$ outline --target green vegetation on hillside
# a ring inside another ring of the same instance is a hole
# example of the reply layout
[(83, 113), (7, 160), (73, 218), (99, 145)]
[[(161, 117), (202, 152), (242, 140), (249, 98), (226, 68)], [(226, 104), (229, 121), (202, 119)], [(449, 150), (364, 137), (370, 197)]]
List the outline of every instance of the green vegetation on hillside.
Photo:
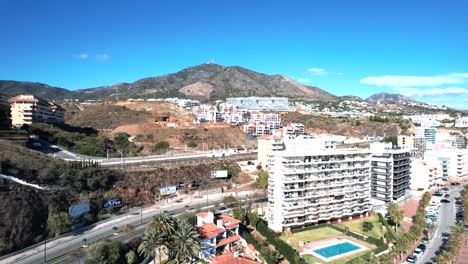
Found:
[[(72, 225), (80, 223), (91, 223), (99, 220), (102, 201), (107, 196), (106, 192), (111, 189), (113, 185), (120, 176), (117, 172), (104, 169), (90, 162), (79, 162), (67, 163), (40, 153), (8, 142), (0, 140), (0, 152), (1, 170), (3, 174), (10, 175), (31, 183), (53, 187), (61, 187), (63, 190), (45, 191), (3, 180), (0, 193), (0, 222), (4, 225), (0, 225), (0, 255), (20, 249), (43, 240), (48, 237), (58, 235), (69, 230)], [(69, 206), (79, 201), (80, 193), (88, 193), (91, 211), (78, 218), (69, 218), (68, 213)]]
[(120, 151), (122, 151), (124, 156), (135, 156), (142, 148), (137, 147), (134, 143), (129, 141), (130, 134), (122, 133), (117, 133), (114, 137), (114, 141), (104, 136), (98, 135), (97, 131), (91, 128), (83, 128), (66, 125), (49, 124), (41, 123), (36, 123), (26, 127), (27, 131), (50, 143), (54, 144), (80, 154), (92, 156), (105, 157), (109, 152), (109, 156), (120, 157)]

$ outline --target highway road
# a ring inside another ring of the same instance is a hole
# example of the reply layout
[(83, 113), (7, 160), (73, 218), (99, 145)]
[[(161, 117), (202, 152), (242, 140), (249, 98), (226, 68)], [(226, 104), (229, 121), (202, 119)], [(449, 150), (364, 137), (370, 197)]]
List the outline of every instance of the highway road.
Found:
[[(154, 162), (171, 161), (193, 159), (197, 159), (208, 158), (208, 155), (209, 154), (214, 152), (210, 151), (199, 151), (191, 153), (168, 154), (158, 155), (154, 155), (134, 157), (112, 158), (96, 157), (78, 154), (74, 153), (55, 145), (51, 145), (51, 144), (43, 140), (35, 139), (35, 143), (36, 142), (40, 143), (41, 147), (36, 147), (36, 150), (55, 157), (61, 159), (68, 161), (74, 161), (87, 160), (99, 162), (103, 166), (110, 166)], [(252, 154), (253, 153), (235, 153), (230, 156), (240, 156)], [(210, 158), (220, 158), (218, 157), (209, 157)]]
[[(44, 254), (45, 243), (41, 243), (29, 247), (25, 250), (21, 250), (0, 258), (0, 264), (14, 263), (18, 264), (41, 263), (56, 259), (82, 247), (84, 237), (87, 243), (92, 243), (110, 236), (115, 232), (113, 228), (116, 227), (120, 230), (128, 225), (136, 226), (151, 221), (152, 217), (162, 211), (166, 211), (171, 214), (179, 213), (188, 210), (194, 211), (198, 208), (219, 202), (226, 196), (233, 195), (235, 193), (219, 193), (211, 194), (208, 190), (207, 195), (197, 198), (188, 198), (181, 202), (163, 203), (157, 204), (150, 207), (141, 209), (135, 208), (128, 213), (123, 215), (114, 217), (110, 219), (68, 234), (63, 235), (55, 239), (47, 241), (46, 246), (46, 254)], [(250, 197), (255, 194), (259, 194), (262, 192), (254, 189), (254, 191), (245, 191), (236, 193), (239, 199)]]
[(460, 192), (463, 188), (463, 186), (458, 186), (450, 190), (449, 193), (450, 197), (448, 199), (451, 203), (441, 203), (441, 206), (439, 210), (439, 217), (436, 229), (433, 237), (429, 242), (426, 252), (423, 254), (422, 258), (417, 261), (417, 263), (425, 264), (426, 263), (432, 263), (432, 258), (436, 257), (436, 253), (440, 248), (442, 244), (442, 233), (450, 233), (450, 227), (456, 223), (455, 218), (456, 211), (455, 204), (455, 197), (460, 196)]

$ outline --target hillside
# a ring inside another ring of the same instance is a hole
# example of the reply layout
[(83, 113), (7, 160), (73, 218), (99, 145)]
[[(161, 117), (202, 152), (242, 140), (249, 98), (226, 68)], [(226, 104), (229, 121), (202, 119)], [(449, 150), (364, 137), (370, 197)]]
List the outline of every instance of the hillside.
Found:
[(307, 132), (312, 133), (319, 133), (340, 135), (352, 137), (379, 136), (384, 136), (397, 135), (401, 129), (398, 123), (389, 123), (371, 122), (366, 119), (359, 119), (358, 124), (355, 120), (344, 118), (333, 118), (325, 116), (320, 116), (306, 115), (295, 112), (296, 113), (289, 113), (282, 116), (282, 123), (286, 124), (290, 122), (298, 122), (303, 123), (306, 127)]
[[(48, 237), (54, 236), (47, 231), (52, 229), (47, 223), (49, 216), (67, 212), (70, 205), (76, 203), (80, 198), (80, 193), (87, 193), (101, 199), (105, 192), (111, 188), (118, 178), (118, 173), (92, 167), (74, 167), (62, 161), (29, 149), (10, 143), (12, 142), (0, 140), (0, 157), (3, 174), (10, 175), (31, 183), (46, 186), (60, 187), (65, 189), (52, 191), (42, 190), (1, 179), (0, 182), (0, 255), (37, 243)], [(86, 221), (98, 218), (97, 213), (90, 213)], [(84, 220), (83, 219), (69, 219), (73, 225)]]
[(62, 99), (66, 98), (81, 99), (103, 99), (111, 97), (128, 98), (178, 97), (185, 97), (203, 100), (210, 100), (223, 99), (227, 97), (250, 96), (283, 96), (308, 100), (320, 100), (331, 101), (336, 100), (335, 96), (317, 87), (303, 85), (281, 74), (268, 75), (237, 66), (224, 66), (212, 63), (208, 63), (186, 68), (175, 73), (154, 77), (145, 78), (131, 83), (120, 83), (112, 85), (71, 91), (38, 83), (7, 81), (0, 81), (0, 91), (12, 96), (24, 93), (31, 93), (49, 99)]
[(64, 104), (65, 112), (65, 122), (70, 125), (80, 127), (91, 127), (99, 130), (104, 129), (112, 129), (125, 124), (131, 124), (144, 122), (154, 120), (151, 114), (142, 110), (133, 110), (123, 106), (111, 104), (91, 104), (87, 105), (83, 104), (78, 105), (76, 104)]
[(379, 93), (371, 95), (364, 101), (375, 103), (379, 102), (383, 104), (396, 104), (401, 101), (408, 102), (415, 102), (415, 100), (401, 94), (380, 93)]
[(0, 80), (0, 91), (10, 97), (12, 97), (21, 94), (33, 94), (42, 98), (50, 100), (57, 99), (71, 98), (74, 96), (74, 92), (68, 90), (63, 88), (54, 87), (48, 86), (50, 85), (34, 82), (24, 82), (18, 81)]

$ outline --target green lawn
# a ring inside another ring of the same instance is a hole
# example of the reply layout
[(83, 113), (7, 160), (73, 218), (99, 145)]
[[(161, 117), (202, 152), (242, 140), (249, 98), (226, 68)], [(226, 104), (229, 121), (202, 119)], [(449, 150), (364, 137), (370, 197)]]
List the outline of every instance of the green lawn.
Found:
[[(353, 220), (337, 224), (337, 226), (344, 227), (348, 227), (350, 231), (379, 239), (384, 236), (384, 232), (385, 232), (384, 226), (379, 222), (379, 217), (375, 214), (372, 215), (372, 216), (365, 218)], [(362, 224), (364, 221), (368, 221), (372, 223), (374, 226), (372, 230), (365, 232), (363, 232), (362, 228)]]
[(281, 237), (280, 238), (286, 242), (290, 241), (290, 243), (289, 243), (292, 247), (300, 252), (300, 249), (298, 245), (300, 240), (306, 243), (310, 241), (314, 241), (332, 237), (337, 237), (335, 236), (343, 235), (344, 234), (334, 229), (328, 227), (324, 227), (322, 228), (295, 233), (294, 233), (292, 237), (288, 237), (283, 233)]
[[(299, 241), (303, 241), (306, 243), (309, 241), (315, 241), (338, 236), (345, 236), (344, 234), (334, 229), (327, 227), (323, 227), (317, 229), (309, 230), (296, 233), (289, 237), (283, 233), (280, 238), (288, 243), (289, 240), (291, 246), (300, 252), (301, 251), (298, 245)], [(304, 255), (304, 259), (305, 259), (307, 263), (312, 264), (320, 263), (343, 264), (350, 260), (362, 255), (366, 254), (368, 251), (361, 253), (338, 260), (331, 262), (325, 262), (311, 255)], [(371, 249), (375, 248), (375, 246), (369, 243), (347, 236), (346, 238), (367, 247)]]

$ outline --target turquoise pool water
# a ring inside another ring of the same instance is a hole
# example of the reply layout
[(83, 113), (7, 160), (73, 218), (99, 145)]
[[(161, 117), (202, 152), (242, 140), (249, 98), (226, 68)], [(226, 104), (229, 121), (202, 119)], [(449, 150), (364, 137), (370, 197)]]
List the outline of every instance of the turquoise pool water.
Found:
[(342, 243), (341, 243), (326, 247), (315, 250), (313, 251), (316, 253), (326, 258), (334, 257), (335, 256), (350, 252), (362, 248), (349, 242), (344, 242)]

